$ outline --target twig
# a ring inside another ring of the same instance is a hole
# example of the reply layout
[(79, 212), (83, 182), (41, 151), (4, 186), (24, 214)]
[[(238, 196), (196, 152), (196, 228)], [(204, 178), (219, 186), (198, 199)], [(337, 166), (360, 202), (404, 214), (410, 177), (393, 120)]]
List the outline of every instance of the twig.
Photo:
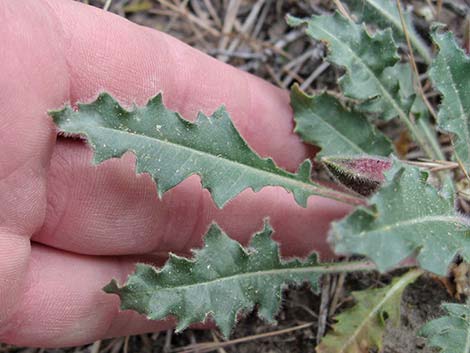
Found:
[(102, 341), (100, 340), (95, 342), (94, 342), (91, 348), (90, 353), (99, 353), (101, 346)]
[(129, 342), (130, 336), (126, 336), (124, 342), (124, 344), (123, 353), (128, 353), (129, 351)]
[(104, 6), (103, 5), (103, 10), (106, 11), (108, 11), (112, 3), (112, 0), (106, 0), (106, 2)]
[(333, 0), (333, 1), (338, 9), (339, 12), (346, 18), (353, 22), (353, 20), (349, 14), (346, 9), (343, 5), (339, 0)]
[(331, 301), (331, 302), (328, 315), (331, 316), (336, 312), (338, 305), (339, 300), (341, 295), (343, 291), (343, 288), (346, 276), (346, 273), (340, 273), (338, 277), (338, 279), (335, 292)]
[(212, 4), (211, 0), (203, 0), (205, 5), (208, 10), (209, 13), (213, 19), (217, 27), (222, 28), (222, 23), (217, 13), (217, 12)]
[(321, 298), (319, 311), (318, 318), (318, 324), (316, 338), (317, 344), (319, 344), (326, 330), (326, 324), (328, 316), (328, 310), (330, 298), (329, 292), (330, 290), (330, 284), (331, 278), (328, 274), (322, 277), (322, 283)]
[(464, 165), (458, 155), (455, 152), (455, 157), (460, 168), (463, 172), (468, 181), (470, 182), (470, 177)]
[[(174, 11), (178, 14), (183, 16), (189, 20), (205, 30), (210, 34), (216, 37), (220, 37), (220, 32), (210, 26), (205, 22), (200, 19), (187, 11), (181, 9), (180, 7), (173, 4), (166, 0), (158, 0), (162, 5)], [(153, 11), (148, 11), (151, 12)]]
[(313, 82), (329, 67), (330, 67), (330, 63), (325, 61), (314, 70), (305, 81), (301, 84), (300, 89), (305, 90), (309, 87), (310, 87)]
[(170, 352), (171, 350), (171, 344), (173, 331), (172, 329), (168, 329), (166, 332), (165, 341), (163, 349), (163, 352)]
[(303, 324), (294, 327), (255, 335), (245, 337), (224, 342), (214, 342), (200, 343), (196, 345), (191, 345), (173, 350), (172, 352), (187, 353), (194, 353), (197, 349), (201, 353), (205, 353), (221, 348), (237, 344), (265, 338), (271, 337), (288, 333), (295, 331), (302, 330), (310, 327), (314, 324), (311, 322)]

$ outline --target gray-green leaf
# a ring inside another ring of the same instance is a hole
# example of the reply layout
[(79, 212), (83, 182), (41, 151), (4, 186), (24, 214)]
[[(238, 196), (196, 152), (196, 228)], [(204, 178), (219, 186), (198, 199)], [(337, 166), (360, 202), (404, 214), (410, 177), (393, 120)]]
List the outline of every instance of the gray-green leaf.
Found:
[(380, 118), (387, 120), (399, 116), (403, 119), (408, 120), (407, 115), (412, 103), (412, 97), (404, 97), (401, 93), (395, 65), (399, 65), (398, 60), (397, 47), (393, 39), (391, 30), (378, 31), (373, 35), (369, 35), (365, 26), (356, 24), (336, 12), (333, 16), (313, 16), (309, 19), (305, 20), (289, 17), (288, 22), (292, 25), (308, 24), (306, 33), (314, 39), (327, 43), (329, 51), (327, 60), (346, 69), (346, 74), (340, 78), (340, 84), (346, 96), (359, 101), (357, 108), (362, 111), (378, 114)]
[(454, 143), (456, 154), (467, 167), (470, 167), (470, 60), (456, 42), (451, 32), (443, 33), (434, 32), (433, 39), (439, 48), (439, 52), (432, 65), (430, 72), (430, 76), (437, 89), (441, 92), (443, 97), (438, 116), (438, 124), (440, 128), (451, 133), (455, 134)]
[(407, 286), (415, 281), (422, 273), (420, 270), (413, 270), (398, 278), (394, 279), (390, 285), (377, 289), (370, 289), (362, 291), (357, 291), (352, 293), (356, 303), (352, 308), (348, 309), (336, 317), (337, 322), (333, 327), (332, 331), (327, 334), (316, 349), (316, 353), (361, 353), (373, 350), (381, 351), (386, 322), (398, 326), (400, 322), (400, 311), (402, 295)]
[(177, 331), (181, 331), (193, 323), (202, 322), (210, 315), (225, 337), (229, 336), (240, 312), (250, 311), (258, 304), (258, 315), (269, 322), (274, 322), (282, 300), (282, 289), (288, 284), (298, 284), (308, 281), (316, 292), (318, 288), (318, 279), (323, 269), (318, 263), (316, 253), (303, 262), (295, 259), (285, 262), (280, 259), (278, 244), (271, 240), (271, 229), (267, 224), (263, 231), (254, 236), (249, 247), (245, 249), (237, 242), (231, 239), (214, 224), (206, 234), (204, 248), (194, 251), (194, 259), (189, 259), (171, 255), (164, 267), (158, 270), (150, 266), (141, 264), (137, 266), (136, 272), (130, 276), (123, 287), (119, 287), (114, 280), (103, 289), (108, 293), (114, 293), (120, 296), (122, 310), (131, 309), (146, 315), (151, 319), (158, 320), (172, 315), (178, 320)]
[(453, 304), (447, 303), (442, 305), (442, 307), (449, 315), (433, 320), (422, 327), (419, 333), (422, 336), (428, 338), (428, 346), (439, 348), (441, 353), (470, 353), (470, 308), (468, 304)]
[[(391, 27), (393, 31), (395, 38), (400, 39), (404, 39), (404, 34), (397, 6), (396, 0), (343, 0), (354, 14), (357, 18), (359, 22), (364, 22), (377, 25), (378, 27), (383, 28)], [(411, 11), (404, 11), (404, 19), (409, 35), (411, 43), (427, 64), (430, 64), (432, 59), (429, 48), (414, 28), (412, 15)]]
[(291, 91), (291, 103), (294, 110), (294, 118), (296, 123), (295, 132), (299, 134), (306, 143), (314, 144), (322, 149), (317, 155), (317, 159), (324, 156), (347, 155), (363, 155), (368, 154), (384, 156), (388, 156), (393, 150), (392, 144), (388, 138), (380, 132), (360, 113), (348, 110), (335, 98), (325, 93), (317, 96), (309, 96), (302, 92), (298, 86), (294, 85)]
[(413, 77), (410, 73), (409, 65), (400, 63), (396, 45), (392, 37), (392, 31), (389, 29), (378, 31), (373, 35), (369, 34), (365, 25), (358, 25), (336, 12), (333, 16), (313, 16), (309, 19), (299, 19), (292, 16), (288, 17), (288, 23), (293, 26), (307, 24), (306, 33), (313, 38), (327, 43), (329, 51), (327, 60), (345, 69), (346, 73), (340, 78), (340, 84), (346, 96), (358, 101), (354, 109), (364, 112), (373, 113), (377, 118), (388, 120), (398, 116), (401, 121), (407, 128), (415, 140), (429, 157), (439, 159), (442, 155), (433, 136), (418, 128), (409, 116), (415, 102), (416, 95), (413, 89), (410, 93), (409, 87), (413, 87)]
[(341, 253), (353, 253), (367, 256), (373, 260), (381, 271), (388, 270), (410, 255), (416, 256), (419, 265), (426, 270), (442, 275), (446, 274), (450, 263), (457, 254), (462, 255), (466, 260), (470, 260), (470, 230), (468, 222), (456, 212), (453, 199), (440, 193), (432, 186), (426, 182), (427, 174), (423, 173), (418, 169), (395, 161), (394, 165), (391, 170), (386, 173), (386, 183), (370, 200), (370, 208), (361, 207), (344, 219), (333, 224), (331, 236), (336, 252)]
[(59, 129), (65, 133), (84, 135), (94, 150), (94, 162), (98, 163), (110, 158), (122, 156), (126, 151), (131, 151), (136, 155), (137, 163), (136, 169), (138, 173), (149, 173), (158, 184), (159, 197), (194, 173), (201, 177), (202, 186), (209, 190), (216, 204), (220, 207), (247, 187), (257, 191), (266, 186), (280, 186), (293, 193), (296, 200), (301, 206), (305, 206), (310, 195), (321, 195), (353, 203), (358, 202), (356, 198), (314, 183), (310, 179), (311, 163), (307, 160), (299, 167), (298, 174), (290, 173), (277, 167), (271, 158), (260, 158), (240, 136), (223, 106), (209, 118), (200, 112), (195, 124), (183, 119), (179, 114), (169, 110), (162, 104), (162, 96), (158, 95), (149, 101), (147, 105), (128, 111), (122, 108), (110, 95), (102, 93), (93, 104), (79, 104), (79, 110), (75, 111), (68, 107), (50, 113)]

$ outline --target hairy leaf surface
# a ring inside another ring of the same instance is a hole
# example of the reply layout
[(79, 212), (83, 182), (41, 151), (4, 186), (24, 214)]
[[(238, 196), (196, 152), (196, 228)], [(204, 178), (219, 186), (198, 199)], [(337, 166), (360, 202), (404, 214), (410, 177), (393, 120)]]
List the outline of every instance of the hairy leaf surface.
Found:
[(337, 323), (333, 326), (333, 330), (328, 333), (322, 340), (320, 344), (316, 349), (317, 353), (361, 353), (374, 350), (381, 351), (384, 332), (386, 326), (386, 322), (390, 322), (397, 327), (400, 322), (400, 309), (402, 296), (405, 289), (408, 285), (412, 283), (420, 276), (422, 272), (418, 270), (413, 270), (398, 278), (394, 279), (390, 285), (377, 289), (370, 289), (362, 291), (357, 291), (352, 293), (356, 303), (352, 308), (348, 309), (336, 317)]
[(428, 346), (439, 348), (441, 353), (470, 353), (470, 308), (468, 304), (453, 304), (447, 303), (442, 305), (442, 308), (446, 311), (448, 315), (434, 320), (422, 327), (419, 333), (420, 335), (428, 338)]
[(300, 205), (305, 206), (309, 196), (316, 194), (352, 202), (358, 201), (348, 195), (313, 183), (310, 178), (311, 164), (307, 159), (299, 168), (298, 173), (290, 173), (277, 167), (271, 158), (261, 158), (247, 145), (233, 125), (227, 112), (223, 107), (216, 111), (210, 118), (200, 113), (195, 123), (183, 119), (179, 114), (169, 110), (163, 105), (162, 96), (158, 95), (149, 101), (147, 105), (128, 111), (122, 108), (110, 95), (103, 93), (92, 104), (80, 104), (78, 112), (69, 107), (50, 113), (58, 127), (65, 133), (84, 135), (94, 150), (94, 162), (99, 163), (107, 159), (122, 156), (126, 151), (131, 151), (137, 156), (137, 173), (149, 173), (158, 184), (159, 197), (194, 173), (200, 175), (203, 187), (209, 190), (216, 204), (220, 207), (247, 187), (257, 191), (266, 186), (280, 186), (293, 193), (296, 200)]
[(380, 132), (360, 113), (347, 110), (336, 98), (325, 93), (317, 96), (309, 96), (302, 92), (296, 84), (291, 91), (291, 103), (294, 110), (294, 118), (296, 123), (295, 132), (298, 133), (305, 142), (318, 146), (322, 149), (317, 155), (318, 159), (324, 156), (347, 155), (363, 155), (368, 154), (384, 156), (388, 156), (393, 150), (392, 144), (388, 138)]
[(400, 89), (398, 77), (402, 75), (403, 65), (398, 63), (399, 57), (397, 53), (397, 47), (393, 39), (391, 30), (378, 31), (374, 35), (370, 35), (364, 26), (353, 23), (336, 12), (333, 16), (313, 16), (309, 19), (305, 20), (289, 17), (288, 21), (292, 25), (308, 24), (306, 33), (314, 39), (322, 41), (327, 44), (329, 51), (327, 58), (330, 62), (345, 68), (346, 74), (339, 80), (345, 95), (361, 102), (357, 106), (360, 110), (378, 114), (380, 118), (387, 120), (399, 116), (407, 121), (407, 113), (412, 106), (413, 97), (404, 97)]
[(288, 283), (297, 284), (307, 281), (312, 285), (313, 290), (317, 291), (319, 278), (322, 268), (314, 254), (304, 261), (292, 260), (285, 262), (280, 259), (278, 244), (271, 240), (271, 229), (267, 224), (263, 231), (254, 236), (249, 247), (245, 249), (237, 242), (231, 239), (214, 224), (205, 236), (204, 247), (199, 250), (195, 250), (193, 260), (172, 255), (164, 267), (159, 270), (147, 265), (139, 264), (135, 273), (129, 277), (125, 285), (120, 288), (114, 280), (104, 289), (108, 293), (115, 293), (121, 297), (121, 309), (131, 309), (146, 315), (151, 319), (157, 320), (172, 315), (178, 320), (177, 330), (181, 331), (193, 323), (203, 322), (210, 313), (223, 335), (228, 337), (237, 319), (237, 314), (242, 311), (250, 311), (258, 303), (258, 315), (269, 322), (275, 322), (275, 316), (280, 307), (282, 290)]
[[(365, 22), (370, 24), (374, 24), (381, 28), (392, 27), (396, 39), (404, 39), (404, 34), (396, 1), (394, 0), (344, 0), (344, 1), (357, 18), (359, 22)], [(414, 28), (412, 15), (411, 11), (405, 11), (403, 13), (406, 26), (409, 33), (410, 40), (413, 46), (422, 57), (426, 63), (430, 64), (432, 60), (429, 48)]]
[(370, 208), (361, 207), (344, 219), (333, 224), (331, 237), (337, 253), (353, 253), (369, 256), (377, 265), (379, 270), (384, 271), (391, 268), (410, 255), (414, 255), (423, 269), (445, 276), (450, 263), (458, 253), (466, 259), (470, 259), (470, 229), (467, 221), (455, 211), (453, 198), (438, 192), (435, 188), (426, 182), (427, 175), (416, 168), (404, 165), (396, 161), (390, 171), (386, 172), (386, 183), (370, 200)]
[(451, 33), (440, 33), (434, 32), (433, 39), (439, 48), (439, 52), (432, 65), (430, 72), (430, 76), (437, 89), (441, 92), (443, 97), (438, 116), (438, 123), (440, 128), (451, 133), (455, 134), (454, 141), (455, 151), (457, 155), (466, 166), (470, 168), (470, 59), (457, 44), (454, 37)]

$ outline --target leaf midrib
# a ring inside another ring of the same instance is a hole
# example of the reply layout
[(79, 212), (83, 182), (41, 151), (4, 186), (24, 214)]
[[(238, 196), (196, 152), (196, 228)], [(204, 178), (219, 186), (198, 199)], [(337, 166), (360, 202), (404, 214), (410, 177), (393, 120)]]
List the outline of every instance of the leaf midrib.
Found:
[(421, 270), (416, 270), (408, 273), (397, 281), (392, 287), (386, 294), (383, 299), (379, 301), (353, 333), (348, 339), (342, 346), (340, 352), (344, 352), (358, 335), (364, 327), (374, 316), (378, 314), (379, 310), (384, 306), (386, 302), (392, 298), (398, 291), (402, 290), (402, 287), (405, 286), (416, 277), (421, 276)]
[[(368, 271), (377, 267), (371, 262), (350, 262), (348, 263), (335, 263), (319, 264), (297, 268), (285, 268), (247, 272), (240, 274), (234, 274), (227, 276), (213, 279), (191, 284), (170, 286), (159, 288), (149, 288), (148, 290), (138, 291), (133, 291), (133, 293), (141, 294), (145, 295), (150, 294), (154, 294), (159, 291), (174, 290), (174, 289), (187, 290), (194, 287), (203, 286), (209, 286), (220, 282), (237, 280), (241, 281), (244, 278), (254, 277), (273, 276), (286, 273), (316, 273), (321, 274), (358, 271)], [(145, 287), (149, 285), (140, 277), (136, 277), (142, 282)]]
[[(465, 123), (466, 128), (464, 128), (464, 133), (467, 141), (470, 141), (470, 136), (468, 120), (466, 116), (459, 90), (457, 88), (454, 76), (450, 68), (450, 66), (446, 56), (442, 55), (443, 58), (445, 70), (447, 71), (449, 77), (451, 77), (450, 83), (452, 87), (456, 94), (458, 100), (460, 113), (460, 117)], [(467, 156), (467, 161), (470, 160), (470, 146), (469, 144), (467, 151), (468, 155)], [(456, 120), (454, 119), (448, 119), (451, 120)]]
[(359, 236), (362, 236), (368, 233), (377, 232), (389, 232), (401, 227), (429, 222), (443, 222), (448, 223), (465, 225), (465, 222), (458, 217), (454, 216), (446, 216), (440, 215), (438, 216), (427, 216), (414, 218), (382, 226), (382, 227), (363, 231), (359, 233)]
[[(415, 31), (411, 27), (408, 31), (410, 36), (410, 40), (426, 62), (428, 65), (430, 62), (430, 58), (428, 54), (424, 53), (425, 49), (424, 49), (420, 39), (416, 37)], [(402, 29), (401, 21), (397, 20), (392, 16), (390, 16), (388, 12), (384, 11), (374, 0), (365, 0), (381, 14), (391, 22), (392, 22), (397, 29), (403, 32), (403, 27)]]
[[(132, 135), (138, 138), (148, 139), (154, 143), (157, 141), (162, 144), (167, 145), (175, 146), (179, 148), (187, 150), (192, 153), (197, 154), (220, 161), (223, 160), (227, 163), (231, 163), (246, 169), (254, 170), (255, 174), (262, 173), (271, 175), (273, 179), (284, 180), (289, 181), (285, 183), (289, 183), (293, 184), (301, 189), (306, 189), (313, 194), (324, 196), (328, 195), (328, 192), (339, 194), (341, 193), (331, 189), (322, 187), (321, 185), (314, 183), (306, 183), (294, 178), (294, 174), (279, 169), (280, 172), (290, 176), (283, 176), (267, 170), (261, 169), (226, 158), (217, 156), (210, 153), (195, 149), (168, 141), (150, 137), (146, 135), (134, 133), (113, 128), (101, 126), (97, 127), (95, 126), (96, 129), (102, 129), (107, 131), (109, 130), (119, 134)], [(351, 198), (351, 195), (344, 194), (347, 198)], [(324, 189), (324, 193), (320, 191)], [(197, 172), (192, 173), (197, 175)], [(83, 132), (87, 135), (89, 133)]]
[(360, 148), (357, 144), (352, 141), (342, 133), (333, 127), (332, 125), (319, 115), (309, 108), (308, 110), (322, 122), (326, 125), (327, 128), (337, 133), (343, 140), (357, 151), (357, 152), (367, 154), (367, 152), (366, 152)]
[[(332, 33), (321, 28), (316, 25), (316, 27), (322, 32), (334, 38), (336, 42), (343, 47), (344, 47), (351, 53), (353, 57), (357, 59), (360, 63), (371, 76), (378, 85), (383, 94), (383, 97), (386, 97), (387, 101), (389, 101), (401, 119), (405, 122), (408, 127), (411, 123), (406, 116), (405, 112), (401, 108), (395, 101), (390, 94), (385, 88), (382, 83), (372, 71), (357, 54), (356, 52), (352, 50), (350, 46), (346, 45), (333, 34)], [(349, 73), (350, 69), (346, 67)]]

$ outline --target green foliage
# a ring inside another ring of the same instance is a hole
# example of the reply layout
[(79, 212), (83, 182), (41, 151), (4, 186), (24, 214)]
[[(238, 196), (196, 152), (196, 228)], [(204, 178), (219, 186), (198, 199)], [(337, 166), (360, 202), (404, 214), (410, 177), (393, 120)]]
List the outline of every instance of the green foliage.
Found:
[(163, 105), (162, 96), (158, 95), (150, 100), (147, 105), (128, 111), (124, 109), (109, 95), (105, 93), (99, 96), (95, 102), (88, 104), (80, 104), (78, 112), (69, 107), (51, 113), (54, 121), (63, 133), (84, 135), (94, 150), (94, 162), (99, 163), (107, 159), (121, 156), (128, 151), (132, 151), (137, 157), (137, 173), (149, 173), (158, 184), (159, 197), (194, 173), (200, 175), (203, 187), (209, 190), (216, 204), (220, 207), (248, 187), (256, 191), (266, 186), (281, 186), (293, 193), (296, 200), (300, 205), (305, 206), (310, 195), (318, 195), (347, 200), (354, 203), (354, 198), (314, 183), (310, 179), (311, 164), (308, 159), (300, 166), (297, 174), (290, 173), (277, 167), (271, 158), (263, 159), (250, 149), (233, 125), (227, 112), (223, 107), (218, 110), (209, 118), (200, 113), (195, 124), (183, 119), (179, 114), (169, 110)]
[(419, 333), (420, 335), (428, 338), (428, 346), (439, 348), (441, 353), (470, 353), (470, 308), (468, 304), (448, 304), (442, 304), (442, 308), (446, 311), (448, 315), (434, 320), (422, 327)]
[(290, 24), (295, 25), (307, 24), (306, 33), (314, 39), (327, 43), (329, 51), (327, 60), (346, 69), (346, 73), (339, 81), (345, 95), (361, 102), (357, 105), (358, 109), (366, 112), (378, 114), (382, 119), (388, 120), (399, 115), (405, 115), (410, 109), (413, 97), (405, 97), (401, 95), (399, 83), (397, 79), (403, 66), (398, 63), (399, 59), (396, 45), (393, 39), (391, 30), (378, 31), (374, 35), (370, 35), (364, 26), (353, 23), (336, 12), (333, 16), (312, 16), (308, 21), (289, 17)]
[(332, 63), (344, 68), (346, 73), (340, 78), (339, 82), (345, 96), (357, 101), (356, 110), (371, 114), (380, 119), (388, 121), (393, 118), (398, 117), (427, 155), (432, 158), (442, 158), (435, 146), (435, 137), (415, 125), (414, 121), (409, 118), (409, 113), (414, 111), (417, 107), (416, 94), (414, 90), (413, 77), (409, 64), (400, 63), (396, 45), (393, 39), (392, 32), (389, 28), (371, 35), (365, 26), (354, 23), (336, 12), (333, 16), (313, 16), (309, 19), (299, 19), (291, 16), (287, 17), (289, 24), (293, 26), (307, 25), (306, 33), (312, 38), (326, 43), (329, 51), (326, 59)]
[(194, 251), (194, 259), (188, 259), (172, 255), (163, 268), (159, 270), (147, 265), (138, 265), (135, 273), (129, 277), (125, 286), (119, 288), (114, 280), (104, 289), (108, 293), (115, 293), (121, 297), (121, 309), (131, 309), (147, 315), (151, 319), (157, 320), (172, 315), (178, 319), (177, 331), (181, 331), (193, 323), (205, 321), (209, 313), (226, 338), (230, 333), (240, 312), (252, 310), (258, 303), (258, 314), (267, 321), (274, 322), (281, 303), (282, 289), (288, 284), (300, 284), (306, 281), (311, 284), (313, 290), (317, 291), (319, 277), (322, 271), (322, 266), (318, 264), (316, 253), (304, 261), (294, 260), (285, 262), (280, 259), (278, 244), (271, 240), (271, 229), (267, 224), (263, 231), (254, 236), (249, 247), (244, 249), (238, 242), (231, 239), (214, 224), (206, 234), (204, 248)]
[(361, 114), (347, 109), (335, 98), (325, 93), (318, 96), (309, 96), (302, 92), (298, 86), (294, 86), (291, 91), (291, 102), (294, 112), (296, 125), (295, 132), (298, 133), (305, 142), (321, 147), (321, 151), (317, 155), (317, 159), (324, 156), (347, 155), (363, 155), (367, 154), (387, 156), (394, 150), (389, 139), (368, 122), (367, 118)]
[[(357, 18), (359, 22), (365, 22), (370, 24), (374, 24), (381, 28), (386, 28), (390, 27), (393, 31), (395, 38), (398, 39), (404, 40), (404, 34), (397, 5), (396, 0), (343, 0)], [(411, 11), (404, 11), (403, 15), (410, 39), (411, 43), (427, 64), (431, 63), (432, 58), (428, 47), (420, 36), (416, 31), (413, 24), (413, 20)]]
[(430, 76), (436, 87), (442, 93), (443, 97), (438, 116), (438, 123), (440, 128), (455, 135), (454, 141), (455, 153), (468, 168), (470, 164), (470, 59), (457, 44), (451, 33), (441, 33), (435, 32), (432, 37), (439, 48), (439, 52), (431, 67)]
[(359, 353), (368, 352), (375, 349), (381, 351), (384, 332), (387, 323), (389, 322), (396, 326), (400, 324), (400, 306), (403, 293), (406, 287), (417, 279), (423, 273), (418, 270), (413, 270), (398, 278), (394, 279), (390, 285), (377, 289), (370, 289), (362, 291), (357, 291), (352, 293), (356, 303), (352, 308), (348, 309), (336, 317), (337, 323), (333, 326), (333, 330), (324, 337), (320, 344), (316, 349), (317, 353)]
[(352, 253), (365, 255), (373, 260), (381, 271), (385, 271), (396, 265), (407, 257), (412, 255), (416, 257), (420, 266), (428, 271), (442, 275), (446, 275), (448, 266), (457, 254), (462, 255), (466, 260), (470, 260), (470, 229), (467, 221), (459, 215), (455, 209), (453, 198), (441, 194), (432, 186), (426, 182), (427, 175), (416, 168), (396, 162), (390, 171), (386, 173), (386, 183), (370, 200), (370, 208), (360, 207), (346, 218), (332, 225), (331, 238), (338, 253)]

